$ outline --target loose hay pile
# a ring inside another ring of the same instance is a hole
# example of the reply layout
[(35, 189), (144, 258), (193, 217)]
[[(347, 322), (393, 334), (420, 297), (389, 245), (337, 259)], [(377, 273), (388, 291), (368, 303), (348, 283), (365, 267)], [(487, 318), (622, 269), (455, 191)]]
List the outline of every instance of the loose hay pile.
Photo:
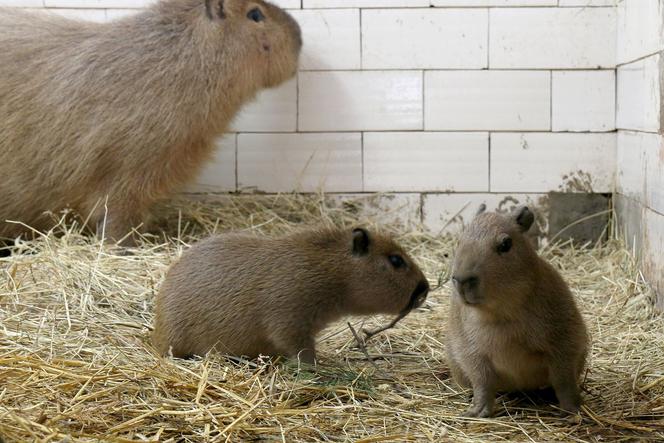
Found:
[[(459, 389), (450, 379), (444, 356), (444, 328), (449, 294), (448, 284), (431, 293), (425, 306), (406, 318), (394, 329), (373, 338), (366, 346), (371, 362), (356, 346), (352, 333), (343, 321), (328, 330), (320, 338), (318, 370), (314, 373), (267, 362), (230, 361), (217, 355), (192, 362), (159, 358), (147, 342), (154, 296), (166, 269), (188, 243), (207, 233), (246, 228), (259, 232), (283, 232), (304, 223), (327, 222), (353, 226), (359, 217), (351, 205), (333, 209), (320, 197), (287, 196), (274, 198), (235, 197), (220, 207), (192, 203), (180, 206), (182, 217), (171, 207), (160, 222), (173, 236), (148, 236), (143, 246), (127, 256), (71, 230), (17, 245), (20, 252), (1, 260), (0, 319), (0, 437), (6, 441), (346, 441), (483, 441), (492, 440), (561, 441), (660, 440), (664, 439), (664, 319), (653, 312), (650, 294), (628, 253), (615, 241), (604, 247), (581, 251), (570, 247), (545, 249), (544, 254), (560, 269), (577, 296), (593, 337), (592, 355), (583, 386), (585, 403), (580, 422), (557, 416), (555, 407), (523, 395), (501, 396), (497, 401), (497, 418), (490, 420), (465, 419), (459, 416), (467, 408), (471, 392)], [(418, 260), (432, 282), (444, 282), (455, 240), (409, 231), (399, 238)], [(381, 318), (366, 323), (373, 327), (388, 320)]]

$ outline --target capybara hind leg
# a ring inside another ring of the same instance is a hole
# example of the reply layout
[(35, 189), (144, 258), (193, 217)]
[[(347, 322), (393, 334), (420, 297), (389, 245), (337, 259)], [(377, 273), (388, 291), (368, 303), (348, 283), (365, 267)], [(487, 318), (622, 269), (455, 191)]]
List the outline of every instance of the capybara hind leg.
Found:
[(571, 413), (577, 413), (581, 404), (581, 398), (576, 375), (572, 365), (561, 362), (552, 364), (551, 371), (551, 384), (554, 389), (561, 408), (565, 411)]
[(135, 230), (141, 226), (141, 217), (134, 213), (130, 213), (120, 209), (116, 210), (110, 210), (101, 217), (97, 222), (97, 236), (109, 242), (117, 243), (122, 246), (134, 246), (136, 243), (136, 235)]

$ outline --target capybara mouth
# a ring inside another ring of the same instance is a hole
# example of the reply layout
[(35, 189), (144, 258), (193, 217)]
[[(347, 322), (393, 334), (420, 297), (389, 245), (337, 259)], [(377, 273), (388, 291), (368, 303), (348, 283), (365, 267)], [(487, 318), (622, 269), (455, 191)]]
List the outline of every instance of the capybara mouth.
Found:
[(402, 312), (407, 313), (421, 306), (427, 298), (429, 290), (430, 289), (429, 284), (426, 280), (422, 280), (417, 286), (413, 292), (411, 296), (408, 304)]

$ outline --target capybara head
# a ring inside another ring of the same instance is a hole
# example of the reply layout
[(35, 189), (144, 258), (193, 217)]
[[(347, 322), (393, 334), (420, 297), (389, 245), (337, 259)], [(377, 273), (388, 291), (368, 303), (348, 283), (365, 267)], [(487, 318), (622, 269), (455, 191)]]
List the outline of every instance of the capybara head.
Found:
[(348, 249), (352, 270), (348, 285), (348, 307), (356, 314), (366, 314), (379, 312), (389, 314), (407, 312), (420, 306), (425, 300), (429, 290), (429, 285), (423, 273), (408, 254), (393, 240), (388, 236), (375, 233), (369, 233), (366, 229), (358, 228), (353, 230), (348, 243)]
[(534, 215), (526, 206), (518, 208), (509, 215), (487, 212), (483, 204), (477, 215), (461, 236), (454, 260), (452, 276), (454, 287), (454, 295), (463, 304), (494, 311), (510, 309), (521, 302), (523, 297), (527, 297), (533, 283), (532, 276), (537, 267), (537, 256), (531, 244), (524, 234), (529, 230), (534, 221)]
[(205, 7), (205, 15), (212, 31), (218, 35), (218, 40), (224, 51), (234, 50), (232, 59), (241, 65), (243, 60), (250, 65), (251, 69), (239, 74), (250, 76), (258, 74), (264, 75), (264, 78), (256, 79), (260, 86), (265, 87), (275, 86), (292, 77), (296, 71), (302, 43), (300, 27), (290, 14), (278, 7), (262, 0), (201, 0)]

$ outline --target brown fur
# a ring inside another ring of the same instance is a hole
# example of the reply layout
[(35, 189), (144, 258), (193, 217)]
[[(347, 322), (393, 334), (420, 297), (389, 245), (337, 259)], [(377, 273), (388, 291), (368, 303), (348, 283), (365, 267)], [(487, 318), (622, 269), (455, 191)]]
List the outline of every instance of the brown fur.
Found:
[[(280, 238), (262, 238), (244, 235), (222, 235), (205, 240), (190, 249), (169, 271), (157, 297), (153, 342), (159, 353), (182, 357), (205, 354), (213, 348), (224, 354), (254, 358), (259, 355), (298, 357), (304, 362), (313, 363), (315, 358), (315, 335), (331, 322), (345, 315), (392, 314), (412, 309), (423, 302), (429, 287), (421, 271), (409, 256), (390, 237), (361, 230), (331, 229), (327, 228), (297, 232)], [(394, 267), (389, 258), (392, 254), (402, 257), (406, 264), (402, 267)]]
[[(274, 86), (295, 75), (301, 43), (299, 27), (285, 11), (260, 0), (163, 0), (143, 12), (108, 24), (80, 22), (45, 13), (30, 13), (11, 8), (0, 8), (0, 129), (0, 236), (16, 236), (25, 230), (20, 225), (3, 223), (7, 220), (20, 221), (39, 229), (48, 229), (49, 219), (42, 213), (72, 208), (95, 223), (103, 221), (108, 207), (107, 235), (117, 238), (142, 221), (154, 200), (170, 195), (194, 177), (213, 150), (213, 140), (224, 131), (237, 110), (261, 88)], [(259, 8), (267, 19), (256, 23), (246, 15), (253, 8)]]
[[(473, 405), (465, 415), (473, 417), (492, 416), (496, 391), (532, 390), (552, 386), (563, 410), (576, 413), (580, 405), (578, 379), (585, 365), (588, 343), (586, 327), (572, 295), (563, 279), (551, 265), (540, 258), (524, 234), (533, 223), (533, 214), (526, 208), (520, 208), (509, 216), (492, 213), (480, 213), (462, 235), (455, 257), (453, 272), (454, 290), (448, 327), (448, 360), (454, 377), (461, 385), (473, 388)], [(500, 246), (509, 244), (511, 238), (511, 250), (499, 252)]]

